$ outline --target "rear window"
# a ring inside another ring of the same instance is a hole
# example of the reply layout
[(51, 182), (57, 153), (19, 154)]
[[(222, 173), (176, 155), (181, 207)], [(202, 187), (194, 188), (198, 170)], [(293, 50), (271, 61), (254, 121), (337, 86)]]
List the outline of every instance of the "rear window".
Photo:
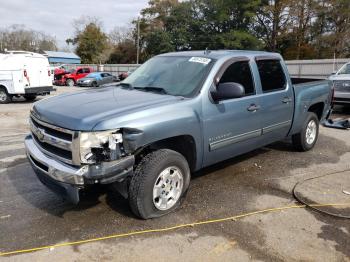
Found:
[(276, 91), (285, 89), (286, 87), (286, 78), (283, 69), (279, 60), (258, 60), (257, 63), (261, 81), (262, 89), (264, 93)]

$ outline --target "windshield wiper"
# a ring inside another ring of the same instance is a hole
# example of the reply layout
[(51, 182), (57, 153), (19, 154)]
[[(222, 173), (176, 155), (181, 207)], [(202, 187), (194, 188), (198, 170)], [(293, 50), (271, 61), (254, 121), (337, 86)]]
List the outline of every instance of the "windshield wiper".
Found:
[(119, 87), (120, 86), (128, 88), (133, 89), (132, 85), (128, 83), (119, 83)]
[(158, 92), (164, 94), (168, 94), (168, 93), (164, 88), (158, 87), (147, 86), (145, 87), (134, 87), (134, 89), (139, 90), (151, 91)]

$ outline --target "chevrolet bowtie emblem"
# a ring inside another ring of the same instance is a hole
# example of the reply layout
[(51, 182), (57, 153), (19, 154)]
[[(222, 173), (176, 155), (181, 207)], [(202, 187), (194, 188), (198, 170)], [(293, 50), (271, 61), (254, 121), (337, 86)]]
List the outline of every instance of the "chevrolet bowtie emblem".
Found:
[(43, 141), (43, 140), (45, 136), (45, 131), (43, 129), (39, 128), (37, 128), (37, 132), (36, 133), (39, 140), (39, 141)]

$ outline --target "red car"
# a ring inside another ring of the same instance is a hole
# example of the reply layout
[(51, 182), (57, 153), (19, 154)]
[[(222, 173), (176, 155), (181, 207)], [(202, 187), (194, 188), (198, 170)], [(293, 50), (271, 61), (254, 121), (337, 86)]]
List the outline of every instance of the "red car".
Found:
[(54, 84), (57, 85), (62, 85), (73, 86), (76, 84), (77, 80), (84, 77), (88, 74), (94, 71), (93, 70), (91, 67), (78, 67), (75, 69), (70, 71), (56, 72), (58, 73), (57, 75), (55, 71)]

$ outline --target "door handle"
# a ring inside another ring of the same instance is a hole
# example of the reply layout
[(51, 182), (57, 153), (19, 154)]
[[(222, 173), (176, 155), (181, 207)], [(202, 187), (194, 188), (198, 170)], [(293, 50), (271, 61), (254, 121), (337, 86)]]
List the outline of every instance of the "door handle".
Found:
[(255, 112), (261, 108), (261, 107), (255, 104), (252, 104), (246, 109), (250, 112)]
[(292, 99), (289, 97), (284, 97), (282, 101), (282, 103), (288, 104), (288, 103), (292, 102)]

